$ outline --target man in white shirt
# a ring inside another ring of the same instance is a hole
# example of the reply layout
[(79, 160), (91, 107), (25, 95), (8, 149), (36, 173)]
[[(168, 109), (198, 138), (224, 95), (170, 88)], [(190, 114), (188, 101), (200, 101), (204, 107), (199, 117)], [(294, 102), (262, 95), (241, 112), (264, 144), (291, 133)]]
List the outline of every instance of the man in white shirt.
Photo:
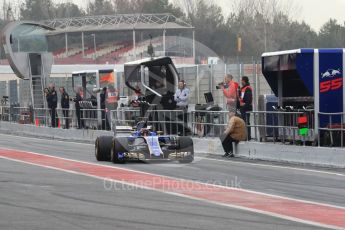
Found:
[(186, 88), (186, 84), (184, 80), (180, 80), (178, 84), (178, 88), (175, 93), (174, 95), (174, 99), (176, 103), (178, 111), (179, 110), (183, 110), (183, 116), (181, 115), (178, 116), (179, 120), (182, 121), (183, 121), (183, 126), (181, 125), (179, 125), (178, 132), (179, 135), (185, 135), (186, 132), (188, 132), (187, 119), (187, 112), (189, 101), (189, 90), (190, 89)]
[(186, 88), (186, 84), (184, 80), (180, 80), (178, 84), (178, 88), (175, 93), (174, 96), (174, 100), (176, 101), (178, 109), (187, 109), (189, 101), (189, 90), (190, 89)]

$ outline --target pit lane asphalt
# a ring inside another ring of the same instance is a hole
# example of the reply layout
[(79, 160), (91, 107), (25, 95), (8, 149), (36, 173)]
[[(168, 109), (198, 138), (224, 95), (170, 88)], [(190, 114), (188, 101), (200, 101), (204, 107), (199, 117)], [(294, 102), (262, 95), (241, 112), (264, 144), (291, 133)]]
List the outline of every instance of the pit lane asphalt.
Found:
[[(0, 164), (0, 229), (154, 229), (306, 229), (317, 229), (316, 227), (263, 215), (215, 205), (152, 191), (140, 189), (106, 190), (103, 181), (86, 177), (1, 159)], [(328, 169), (319, 171), (282, 165), (263, 164), (255, 162), (244, 162), (240, 160), (226, 160), (216, 157), (200, 156), (191, 164), (183, 165), (175, 163), (130, 163), (119, 166), (126, 168), (179, 178), (219, 184), (240, 186), (242, 188), (271, 194), (341, 206), (345, 206), (345, 176), (343, 171)], [(0, 134), (0, 148), (8, 148), (39, 153), (107, 165), (111, 162), (97, 162), (94, 157), (94, 146), (86, 144), (10, 136)]]

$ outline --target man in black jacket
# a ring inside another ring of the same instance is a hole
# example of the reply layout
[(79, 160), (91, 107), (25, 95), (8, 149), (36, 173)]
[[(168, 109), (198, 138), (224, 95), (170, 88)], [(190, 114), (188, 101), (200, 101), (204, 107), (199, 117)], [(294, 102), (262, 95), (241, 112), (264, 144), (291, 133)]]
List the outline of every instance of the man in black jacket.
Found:
[(69, 107), (70, 107), (69, 103), (70, 99), (68, 93), (66, 92), (64, 87), (60, 87), (59, 90), (61, 94), (61, 106), (63, 114), (63, 116), (65, 119), (65, 128), (68, 129), (69, 129)]
[(48, 88), (48, 91), (46, 95), (47, 99), (48, 106), (51, 118), (51, 127), (55, 128), (57, 125), (57, 116), (56, 112), (58, 97), (57, 99), (57, 94), (55, 89), (55, 85), (54, 84), (50, 84)]
[(251, 138), (251, 129), (252, 128), (248, 127), (250, 124), (250, 114), (246, 112), (248, 112), (253, 110), (252, 101), (253, 103), (253, 91), (251, 87), (249, 82), (249, 78), (247, 76), (243, 76), (241, 80), (241, 84), (242, 86), (240, 92), (240, 110), (242, 119), (246, 122), (247, 126), (248, 139), (249, 141)]
[(83, 114), (81, 110), (81, 107), (79, 102), (83, 101), (83, 88), (81, 87), (77, 87), (75, 91), (76, 91), (76, 97), (74, 99), (76, 111), (76, 113), (78, 124), (78, 128), (80, 129), (84, 128), (84, 125)]
[(106, 101), (106, 97), (107, 87), (104, 87), (101, 92), (100, 95), (100, 107), (102, 111), (101, 113), (102, 117), (102, 130), (108, 130), (108, 122), (105, 120), (107, 119), (106, 116), (106, 107), (105, 105)]

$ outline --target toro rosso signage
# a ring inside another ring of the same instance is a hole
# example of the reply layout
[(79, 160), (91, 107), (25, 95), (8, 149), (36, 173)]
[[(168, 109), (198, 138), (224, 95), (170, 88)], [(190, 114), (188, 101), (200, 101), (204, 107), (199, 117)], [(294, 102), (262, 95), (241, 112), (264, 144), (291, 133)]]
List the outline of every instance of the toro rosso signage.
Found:
[(321, 75), (320, 88), (320, 93), (324, 93), (342, 88), (343, 83), (342, 76), (340, 69), (336, 70), (332, 69), (330, 69), (323, 73), (321, 73)]
[(335, 112), (343, 112), (343, 49), (326, 50), (328, 49), (319, 49), (319, 74), (320, 72), (319, 81), (319, 86), (320, 108), (320, 112), (326, 112), (330, 113)]

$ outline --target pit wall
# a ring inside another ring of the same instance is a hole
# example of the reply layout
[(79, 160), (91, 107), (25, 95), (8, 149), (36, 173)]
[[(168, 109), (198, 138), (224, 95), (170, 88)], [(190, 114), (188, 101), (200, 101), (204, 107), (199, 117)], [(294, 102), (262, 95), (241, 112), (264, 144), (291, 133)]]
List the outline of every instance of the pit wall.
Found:
[[(345, 148), (309, 147), (311, 146), (296, 146), (268, 143), (251, 142), (241, 142), (238, 146), (234, 148), (236, 156), (249, 159), (283, 162), (302, 164), (315, 165), (329, 167), (345, 168)], [(94, 143), (96, 137), (103, 135), (113, 135), (113, 132), (96, 130), (60, 129), (54, 129), (46, 127), (37, 127), (33, 125), (14, 124), (7, 122), (0, 122), (0, 133), (23, 136), (61, 140), (89, 143)], [(219, 138), (193, 138), (194, 146), (196, 154), (224, 155), (224, 152)]]

